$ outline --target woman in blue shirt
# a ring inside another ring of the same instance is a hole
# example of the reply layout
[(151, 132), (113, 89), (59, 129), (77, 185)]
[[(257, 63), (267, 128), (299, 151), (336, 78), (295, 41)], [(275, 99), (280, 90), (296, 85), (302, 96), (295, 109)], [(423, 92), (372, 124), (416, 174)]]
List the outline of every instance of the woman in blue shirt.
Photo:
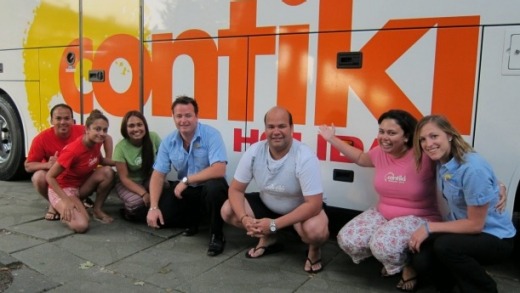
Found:
[(432, 222), (424, 224), (412, 235), (409, 245), (411, 250), (417, 252), (412, 263), (421, 276), (432, 274), (434, 284), (440, 292), (451, 292), (457, 285), (461, 292), (497, 292), (496, 283), (481, 265), (499, 262), (509, 257), (513, 250), (513, 238), (516, 232), (509, 215), (496, 210), (495, 206), (499, 199), (499, 186), (498, 181), (490, 165), (478, 154), (473, 149), (452, 126), (447, 119), (441, 116), (433, 115), (424, 117), (417, 125), (414, 141), (416, 164), (420, 165), (423, 152), (437, 163), (437, 183), (448, 206), (448, 214), (445, 222)]

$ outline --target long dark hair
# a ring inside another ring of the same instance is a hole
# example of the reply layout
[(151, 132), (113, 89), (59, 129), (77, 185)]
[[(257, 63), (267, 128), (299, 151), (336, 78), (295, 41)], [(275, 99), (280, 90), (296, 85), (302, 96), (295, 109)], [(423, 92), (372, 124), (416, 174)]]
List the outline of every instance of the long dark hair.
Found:
[(383, 120), (388, 119), (393, 119), (402, 129), (404, 133), (404, 137), (406, 138), (406, 142), (405, 142), (407, 149), (411, 149), (413, 146), (413, 141), (415, 128), (417, 124), (417, 119), (409, 113), (403, 110), (397, 109), (393, 109), (384, 113), (380, 116), (378, 120), (378, 124), (381, 124)]
[(141, 156), (142, 160), (141, 171), (143, 176), (147, 179), (150, 174), (151, 174), (155, 156), (154, 151), (154, 147), (150, 137), (150, 133), (146, 119), (142, 113), (138, 111), (133, 110), (126, 113), (122, 120), (121, 125), (121, 134), (125, 139), (129, 139), (127, 128), (128, 120), (134, 116), (142, 120), (145, 128), (145, 134), (142, 140), (142, 145)]

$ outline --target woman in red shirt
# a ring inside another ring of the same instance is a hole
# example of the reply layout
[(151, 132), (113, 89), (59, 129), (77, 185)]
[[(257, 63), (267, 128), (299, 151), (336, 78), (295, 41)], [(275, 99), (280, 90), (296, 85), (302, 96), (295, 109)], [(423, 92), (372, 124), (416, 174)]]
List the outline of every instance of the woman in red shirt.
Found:
[[(65, 147), (55, 163), (47, 173), (46, 178), (49, 185), (49, 200), (54, 208), (60, 213), (62, 221), (66, 223), (74, 232), (81, 233), (85, 232), (88, 228), (89, 216), (80, 198), (80, 193), (81, 189), (96, 189), (96, 200), (94, 204), (93, 213), (93, 217), (105, 223), (110, 223), (113, 219), (101, 210), (101, 208), (113, 184), (114, 172), (111, 167), (105, 166), (108, 165), (114, 165), (112, 161), (102, 157), (100, 149), (107, 135), (109, 123), (107, 118), (98, 110), (94, 110), (86, 120), (85, 134)], [(91, 176), (99, 165), (105, 165), (103, 174), (103, 178), (99, 180), (91, 179)]]

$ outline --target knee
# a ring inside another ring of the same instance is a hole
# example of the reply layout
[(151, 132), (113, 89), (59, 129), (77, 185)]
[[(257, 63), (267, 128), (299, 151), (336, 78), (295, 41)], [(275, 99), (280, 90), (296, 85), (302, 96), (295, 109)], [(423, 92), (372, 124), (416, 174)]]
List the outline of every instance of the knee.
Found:
[(232, 221), (235, 217), (234, 211), (233, 211), (229, 202), (229, 200), (226, 200), (221, 209), (221, 216), (223, 220), (227, 223), (232, 224), (236, 224)]
[(452, 250), (454, 242), (448, 237), (442, 236), (440, 236), (434, 241), (433, 246), (433, 250), (434, 254), (440, 258), (442, 258), (445, 256), (449, 255)]
[(327, 241), (329, 237), (329, 232), (328, 225), (325, 223), (314, 223), (311, 225), (303, 225), (304, 235), (302, 236), (302, 240), (307, 243), (323, 243)]
[(205, 193), (207, 194), (206, 199), (207, 202), (211, 204), (217, 204), (222, 205), (227, 198), (228, 189), (226, 180), (221, 178), (222, 179), (214, 179), (207, 181), (204, 185)]
[(47, 186), (46, 175), (47, 172), (43, 170), (38, 170), (40, 171), (36, 171), (31, 178), (32, 183), (37, 187)]
[(338, 245), (343, 251), (349, 254), (353, 253), (359, 245), (356, 245), (354, 239), (356, 239), (357, 235), (355, 232), (350, 229), (349, 224), (347, 224), (339, 231), (337, 237), (336, 235)]
[(69, 226), (75, 233), (80, 233), (80, 234), (84, 233), (88, 230), (89, 226), (88, 219), (83, 219), (85, 218), (81, 217), (75, 221), (70, 223)]
[(107, 166), (103, 166), (101, 170), (104, 177), (107, 181), (111, 181), (113, 180), (115, 176), (115, 172), (111, 167)]

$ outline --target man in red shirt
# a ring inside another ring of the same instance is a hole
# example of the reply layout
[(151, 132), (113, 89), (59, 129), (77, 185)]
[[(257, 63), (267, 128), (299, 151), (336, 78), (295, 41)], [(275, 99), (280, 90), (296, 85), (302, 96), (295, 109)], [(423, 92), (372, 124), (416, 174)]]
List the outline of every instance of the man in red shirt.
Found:
[[(38, 193), (48, 200), (48, 185), (46, 179), (46, 173), (54, 163), (62, 149), (67, 145), (85, 133), (85, 127), (81, 125), (74, 125), (73, 112), (71, 107), (65, 104), (57, 104), (50, 111), (52, 127), (44, 130), (33, 139), (27, 158), (24, 164), (26, 172), (33, 173), (32, 182)], [(111, 159), (113, 147), (113, 142), (111, 137), (107, 135), (104, 145), (105, 157)], [(48, 210), (44, 218), (47, 220), (59, 220), (60, 216), (49, 203)], [(80, 194), (81, 198), (86, 198), (96, 190), (95, 186), (92, 190), (82, 190), (86, 194)], [(98, 176), (95, 171), (91, 176)]]

